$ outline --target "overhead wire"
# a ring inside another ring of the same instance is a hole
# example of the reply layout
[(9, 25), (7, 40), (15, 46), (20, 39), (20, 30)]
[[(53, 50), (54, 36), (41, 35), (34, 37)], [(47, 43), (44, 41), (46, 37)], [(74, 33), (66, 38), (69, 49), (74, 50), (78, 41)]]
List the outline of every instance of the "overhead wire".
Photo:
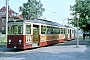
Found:
[[(45, 9), (45, 11), (52, 13), (56, 13), (56, 14), (58, 13), (54, 11), (50, 11)], [(15, 0), (20, 3), (25, 3), (19, 0)], [(59, 17), (60, 17), (60, 16), (59, 15)]]
[(15, 0), (21, 3), (25, 3), (19, 0)]
[(3, 1), (0, 1), (0, 5), (5, 4), (3, 5), (7, 4)]

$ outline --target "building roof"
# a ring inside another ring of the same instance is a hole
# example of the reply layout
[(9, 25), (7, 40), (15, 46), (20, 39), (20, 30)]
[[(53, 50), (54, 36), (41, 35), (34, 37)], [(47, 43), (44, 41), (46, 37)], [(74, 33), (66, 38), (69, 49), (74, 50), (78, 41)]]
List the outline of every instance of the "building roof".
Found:
[(23, 15), (21, 13), (18, 17), (21, 19), (23, 19)]
[[(5, 12), (6, 10), (6, 6), (3, 6), (0, 10), (0, 11)], [(8, 12), (14, 12), (9, 6), (8, 8)]]
[[(20, 18), (17, 16), (12, 15), (12, 13), (14, 13), (19, 14), (15, 12), (9, 7), (8, 8), (8, 16), (11, 17), (16, 18)], [(5, 12), (2, 14), (0, 14), (1, 17), (6, 17), (6, 12), (5, 14), (6, 10), (6, 6), (3, 6), (0, 10), (0, 12)]]

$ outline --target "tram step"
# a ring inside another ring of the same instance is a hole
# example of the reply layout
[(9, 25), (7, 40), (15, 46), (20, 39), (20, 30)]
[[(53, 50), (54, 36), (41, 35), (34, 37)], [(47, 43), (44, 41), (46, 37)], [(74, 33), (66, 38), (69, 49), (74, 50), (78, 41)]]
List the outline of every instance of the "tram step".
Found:
[(32, 47), (39, 47), (38, 44), (39, 43), (34, 43), (33, 42)]

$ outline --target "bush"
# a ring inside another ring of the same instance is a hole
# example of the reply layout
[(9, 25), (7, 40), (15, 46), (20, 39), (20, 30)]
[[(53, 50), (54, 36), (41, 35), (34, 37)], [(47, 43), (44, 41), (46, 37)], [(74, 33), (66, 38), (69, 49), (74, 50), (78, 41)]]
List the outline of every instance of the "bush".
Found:
[(5, 37), (1, 37), (3, 38), (0, 38), (0, 45), (4, 44), (2, 45), (5, 45), (7, 42)]

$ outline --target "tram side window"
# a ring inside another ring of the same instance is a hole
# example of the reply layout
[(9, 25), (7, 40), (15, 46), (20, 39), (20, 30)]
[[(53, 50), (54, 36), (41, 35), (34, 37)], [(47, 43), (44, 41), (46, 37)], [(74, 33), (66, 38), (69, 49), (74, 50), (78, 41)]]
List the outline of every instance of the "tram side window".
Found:
[(31, 34), (31, 25), (26, 25), (26, 34)]
[(54, 27), (51, 27), (50, 32), (51, 30), (51, 34), (54, 34)]
[(60, 32), (59, 28), (55, 28), (55, 34), (59, 34)]
[(60, 28), (60, 33), (63, 34), (63, 30), (64, 32), (63, 28)]
[(70, 31), (68, 28), (68, 33), (69, 35)]
[(67, 33), (67, 29), (65, 27), (65, 35)]
[(66, 35), (68, 33), (67, 29), (65, 29)]
[(65, 27), (63, 30), (63, 34), (67, 33), (66, 32)]
[(51, 34), (50, 30), (50, 26), (48, 26), (47, 29), (47, 34)]
[(46, 34), (46, 26), (41, 26), (41, 34)]
[(75, 34), (75, 30), (71, 30), (74, 32), (71, 33)]
[(60, 34), (60, 28), (58, 28), (58, 34)]
[(55, 28), (55, 34), (57, 34), (57, 28)]
[(72, 34), (74, 34), (74, 30), (72, 30)]

